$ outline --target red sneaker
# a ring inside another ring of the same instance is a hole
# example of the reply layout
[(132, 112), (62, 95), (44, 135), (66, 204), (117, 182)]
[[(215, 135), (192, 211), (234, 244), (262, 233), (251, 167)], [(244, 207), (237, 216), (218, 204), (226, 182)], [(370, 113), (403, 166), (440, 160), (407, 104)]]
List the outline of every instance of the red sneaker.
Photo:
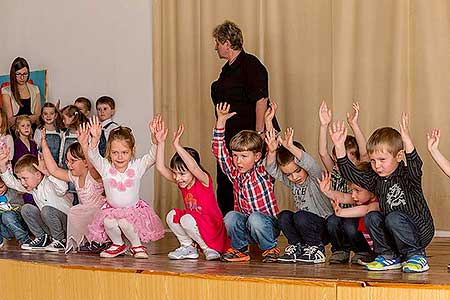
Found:
[(120, 255), (125, 253), (127, 250), (127, 248), (125, 244), (120, 245), (114, 244), (112, 244), (109, 248), (105, 250), (100, 253), (100, 257), (105, 258), (111, 258), (116, 257)]

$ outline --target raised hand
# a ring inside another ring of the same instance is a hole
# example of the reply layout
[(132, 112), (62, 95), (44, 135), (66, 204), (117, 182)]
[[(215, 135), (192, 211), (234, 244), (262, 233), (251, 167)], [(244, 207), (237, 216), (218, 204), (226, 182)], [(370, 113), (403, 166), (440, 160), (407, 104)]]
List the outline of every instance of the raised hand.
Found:
[(88, 123), (83, 123), (81, 124), (80, 124), (78, 129), (77, 130), (77, 139), (81, 146), (85, 146), (88, 145), (89, 139), (89, 134), (90, 130), (89, 125)]
[(46, 146), (47, 145), (46, 134), (46, 130), (47, 129), (43, 128), (41, 130), (41, 144), (42, 146)]
[(403, 142), (406, 153), (410, 153), (413, 151), (414, 147), (412, 140), (410, 136), (409, 127), (409, 118), (407, 113), (403, 112), (401, 117), (401, 121), (399, 123), (401, 137)]
[(266, 132), (265, 138), (265, 142), (267, 145), (268, 151), (272, 153), (276, 152), (278, 148), (278, 141), (276, 137), (275, 130), (274, 128), (273, 128)]
[(431, 152), (437, 150), (438, 150), (440, 140), (440, 136), (441, 134), (440, 129), (436, 128), (433, 128), (427, 135), (427, 146), (429, 151)]
[(353, 109), (352, 113), (347, 112), (347, 121), (348, 123), (352, 128), (358, 125), (359, 109), (360, 111), (359, 103), (357, 102), (353, 102), (352, 107)]
[(49, 176), (50, 174), (46, 167), (45, 162), (41, 154), (39, 154), (38, 157), (38, 164), (37, 166), (34, 162), (33, 165), (35, 168), (46, 176)]
[(216, 126), (219, 128), (223, 128), (225, 125), (227, 120), (232, 117), (237, 113), (235, 112), (229, 112), (230, 110), (230, 106), (228, 103), (224, 102), (223, 102), (216, 105), (217, 121)]
[(288, 150), (292, 148), (293, 144), (294, 129), (289, 127), (290, 128), (287, 128), (284, 134), (285, 138), (283, 139), (280, 134), (279, 139), (280, 144), (284, 146)]
[(319, 119), (322, 126), (328, 126), (330, 123), (332, 119), (332, 114), (331, 109), (328, 108), (326, 103), (325, 100), (323, 100), (320, 106), (319, 111)]
[(329, 133), (332, 140), (335, 145), (344, 145), (347, 134), (347, 129), (344, 123), (344, 121), (334, 121), (329, 128)]
[(317, 179), (319, 184), (320, 189), (322, 192), (323, 193), (328, 196), (328, 195), (331, 190), (331, 172), (324, 171), (323, 173), (322, 171), (322, 179)]
[(97, 140), (100, 139), (102, 129), (102, 125), (101, 125), (97, 116), (93, 116), (90, 120), (90, 126), (89, 131), (93, 138)]
[(0, 154), (0, 170), (3, 174), (7, 169), (8, 163), (9, 163), (10, 151), (11, 151), (10, 147), (7, 146), (3, 149), (1, 149)]
[(269, 106), (265, 112), (264, 116), (265, 122), (272, 122), (273, 119), (276, 113), (278, 106), (277, 102), (271, 100), (269, 103)]
[(158, 131), (161, 130), (162, 122), (163, 122), (161, 114), (156, 114), (153, 118), (151, 122), (149, 123), (149, 127), (151, 134), (152, 143), (154, 144), (158, 144), (158, 141), (155, 135), (157, 130)]
[(173, 137), (172, 143), (175, 148), (180, 147), (181, 147), (180, 143), (180, 139), (184, 132), (184, 125), (182, 124), (178, 127), (177, 131), (174, 132)]

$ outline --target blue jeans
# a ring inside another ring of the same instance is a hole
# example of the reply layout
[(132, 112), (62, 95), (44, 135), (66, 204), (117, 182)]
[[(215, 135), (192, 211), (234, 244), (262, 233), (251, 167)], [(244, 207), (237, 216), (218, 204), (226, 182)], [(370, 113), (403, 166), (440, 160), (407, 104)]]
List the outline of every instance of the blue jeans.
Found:
[(18, 240), (20, 244), (22, 244), (29, 241), (29, 237), (28, 232), (18, 212), (12, 211), (5, 211), (0, 214), (0, 238), (12, 239), (14, 236)]
[(364, 219), (366, 227), (374, 243), (374, 251), (376, 254), (380, 254), (389, 259), (399, 256), (401, 253), (406, 259), (414, 255), (425, 255), (425, 245), (422, 244), (415, 222), (413, 220), (407, 213), (399, 211), (394, 211), (385, 216), (376, 210), (367, 214)]
[(231, 246), (235, 249), (239, 250), (244, 248), (251, 244), (255, 243), (259, 245), (260, 249), (263, 251), (276, 247), (277, 243), (277, 239), (280, 233), (277, 217), (266, 215), (260, 212), (254, 212), (248, 216), (236, 211), (231, 211), (226, 214), (224, 221), (228, 235), (231, 240)]
[(327, 228), (329, 236), (332, 246), (332, 252), (339, 251), (348, 251), (352, 250), (355, 252), (371, 252), (370, 247), (363, 235), (359, 230), (358, 232), (359, 218), (345, 218), (339, 217), (333, 214), (327, 220)]

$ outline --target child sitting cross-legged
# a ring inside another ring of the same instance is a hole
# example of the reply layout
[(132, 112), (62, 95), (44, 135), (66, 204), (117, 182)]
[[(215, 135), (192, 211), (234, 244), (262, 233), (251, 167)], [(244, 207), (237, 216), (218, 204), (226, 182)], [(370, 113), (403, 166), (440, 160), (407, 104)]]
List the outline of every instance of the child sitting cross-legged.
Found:
[[(335, 145), (339, 168), (343, 177), (372, 192), (376, 195), (379, 201), (380, 211), (369, 212), (365, 217), (365, 224), (374, 242), (374, 250), (378, 257), (366, 266), (366, 270), (377, 271), (402, 268), (404, 272), (422, 272), (427, 271), (429, 267), (425, 254), (425, 248), (431, 241), (434, 234), (434, 226), (432, 217), (423, 193), (421, 182), (422, 174), (422, 161), (419, 156), (410, 137), (408, 119), (407, 115), (403, 112), (400, 124), (400, 132), (390, 127), (379, 128), (370, 137), (367, 144), (367, 148), (371, 163), (371, 168), (366, 171), (360, 170), (347, 158), (344, 142), (348, 131), (342, 122), (335, 122), (329, 129), (332, 141)], [(406, 165), (402, 162), (406, 152)], [(402, 255), (406, 262), (402, 265)]]
[[(352, 258), (350, 262), (365, 265), (373, 260), (373, 253), (371, 247), (372, 241), (364, 225), (364, 216), (373, 211), (379, 211), (379, 205), (376, 196), (371, 192), (352, 183), (349, 184), (352, 191), (350, 194), (337, 191), (331, 189), (331, 173), (324, 171), (320, 185), (321, 191), (330, 199), (336, 215), (331, 216), (328, 221), (328, 234), (335, 254), (338, 251), (345, 251), (344, 241), (350, 245), (350, 249), (356, 253)], [(360, 163), (365, 166), (360, 166), (360, 168), (367, 170), (369, 167), (368, 163)], [(340, 203), (351, 204), (352, 206), (343, 208), (341, 207)], [(346, 252), (346, 257), (350, 257), (350, 253)]]
[(221, 253), (225, 252), (229, 246), (229, 241), (223, 221), (223, 217), (215, 198), (211, 176), (206, 172), (200, 164), (200, 156), (195, 149), (181, 146), (180, 139), (184, 131), (184, 126), (180, 125), (178, 129), (174, 134), (172, 143), (176, 151), (170, 162), (170, 169), (164, 165), (164, 145), (167, 135), (167, 130), (160, 116), (156, 117), (156, 122), (152, 122), (152, 128), (158, 144), (156, 159), (156, 167), (163, 177), (176, 184), (181, 191), (186, 209), (173, 208), (168, 214), (166, 220), (169, 227), (180, 242), (181, 246), (167, 255), (171, 259), (196, 259), (199, 255), (193, 244), (196, 243), (202, 250), (207, 260), (215, 260), (220, 258)]
[(217, 121), (213, 133), (212, 150), (221, 168), (233, 184), (234, 198), (234, 210), (226, 214), (224, 222), (231, 240), (231, 248), (221, 256), (221, 260), (226, 262), (249, 261), (248, 247), (249, 243), (257, 243), (263, 252), (263, 262), (277, 262), (279, 251), (277, 247), (277, 238), (280, 231), (277, 216), (279, 212), (273, 189), (272, 179), (265, 169), (265, 163), (261, 160), (263, 143), (263, 139), (256, 131), (244, 130), (235, 135), (229, 143), (233, 154), (230, 155), (225, 144), (225, 127), (227, 119), (234, 116), (237, 112), (230, 112), (230, 105), (226, 103), (220, 103), (216, 105)]
[[(285, 249), (285, 253), (278, 258), (278, 261), (292, 263), (298, 262), (313, 263), (324, 263), (326, 258), (323, 240), (324, 236), (325, 238), (327, 218), (334, 213), (330, 202), (320, 190), (319, 185), (317, 180), (320, 178), (322, 170), (318, 163), (306, 152), (300, 143), (293, 141), (294, 130), (289, 127), (286, 131), (284, 140), (281, 136), (276, 139), (274, 129), (269, 130), (266, 134), (266, 142), (269, 150), (266, 160), (266, 164), (267, 172), (276, 179), (282, 182), (291, 189), (297, 211), (294, 212), (287, 210), (282, 211), (278, 216), (279, 223), (282, 231), (288, 240), (289, 246)], [(282, 144), (279, 148), (277, 144)]]

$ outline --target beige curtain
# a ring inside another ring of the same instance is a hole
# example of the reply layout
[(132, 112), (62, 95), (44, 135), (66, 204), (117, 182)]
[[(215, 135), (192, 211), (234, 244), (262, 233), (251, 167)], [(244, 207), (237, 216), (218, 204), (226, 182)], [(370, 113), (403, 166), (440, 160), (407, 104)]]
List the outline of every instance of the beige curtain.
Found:
[[(239, 24), (244, 34), (244, 48), (259, 57), (269, 70), (270, 97), (279, 102), (278, 118), (282, 127), (294, 126), (296, 138), (317, 158), (318, 117), (317, 112), (321, 100), (325, 99), (332, 108), (334, 119), (343, 119), (354, 100), (361, 104), (360, 124), (367, 138), (375, 128), (383, 126), (397, 127), (401, 111), (409, 112), (413, 139), (424, 162), (423, 186), (438, 229), (450, 229), (450, 218), (446, 217), (450, 209), (450, 181), (432, 161), (426, 149), (426, 132), (434, 126), (443, 129), (441, 151), (450, 159), (450, 126), (447, 120), (450, 110), (447, 98), (450, 94), (450, 44), (449, 40), (450, 0), (377, 0), (245, 0), (218, 1), (208, 0), (153, 0), (153, 51), (155, 111), (162, 113), (172, 131), (182, 122), (187, 128), (181, 142), (199, 150), (203, 166), (215, 176), (215, 163), (210, 148), (211, 131), (214, 125), (214, 109), (210, 96), (210, 83), (217, 79), (224, 61), (217, 59), (211, 34), (213, 28), (227, 18)], [(162, 217), (173, 207), (183, 207), (182, 198), (177, 188), (156, 175), (155, 208)], [(281, 209), (294, 207), (288, 190), (277, 183), (276, 192)], [(174, 152), (168, 141), (166, 156), (167, 162)]]

